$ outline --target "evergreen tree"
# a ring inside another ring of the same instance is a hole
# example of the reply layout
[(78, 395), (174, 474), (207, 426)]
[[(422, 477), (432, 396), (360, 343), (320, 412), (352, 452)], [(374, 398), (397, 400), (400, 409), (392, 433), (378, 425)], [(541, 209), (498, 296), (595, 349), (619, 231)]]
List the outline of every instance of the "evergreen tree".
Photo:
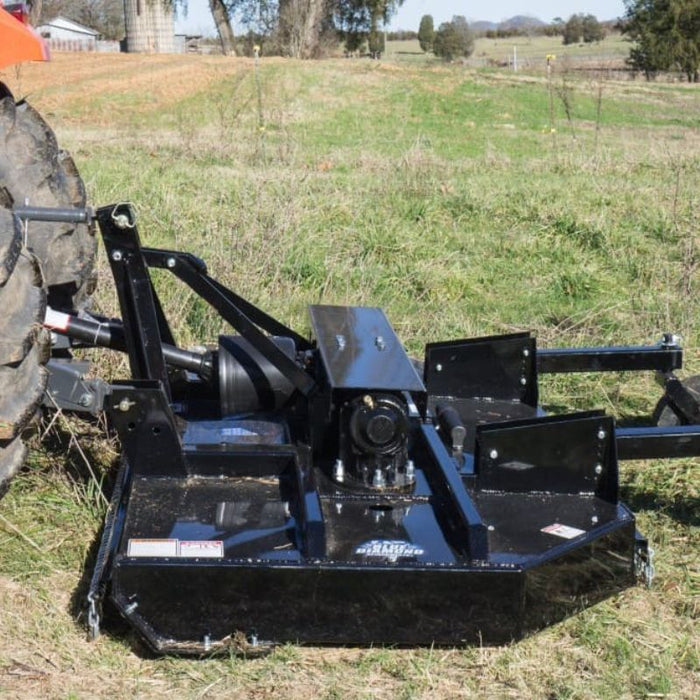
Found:
[(421, 51), (428, 52), (432, 51), (435, 34), (433, 17), (430, 15), (425, 15), (421, 18), (418, 35)]
[(588, 14), (582, 17), (581, 24), (582, 36), (584, 43), (590, 43), (602, 41), (605, 37), (605, 32), (603, 27), (594, 15)]
[(700, 82), (700, 3), (696, 0), (626, 0), (626, 20), (623, 31), (635, 44), (631, 50), (628, 62), (634, 69), (642, 71), (649, 80), (659, 72), (675, 69), (681, 71), (689, 82)]
[(583, 22), (582, 15), (578, 14), (572, 14), (564, 26), (563, 35), (563, 44), (566, 45), (577, 43), (581, 40), (583, 33)]

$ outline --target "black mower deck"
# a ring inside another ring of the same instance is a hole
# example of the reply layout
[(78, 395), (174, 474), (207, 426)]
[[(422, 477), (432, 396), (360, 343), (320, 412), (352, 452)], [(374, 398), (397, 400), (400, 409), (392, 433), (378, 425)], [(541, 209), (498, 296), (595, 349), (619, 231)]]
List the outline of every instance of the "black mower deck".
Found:
[[(416, 468), (414, 486), (409, 490), (361, 491), (336, 484), (323, 467), (305, 465), (292, 444), (250, 445), (250, 420), (189, 422), (183, 435), (197, 438), (197, 443), (183, 443), (186, 469), (197, 470), (181, 478), (126, 475), (123, 529), (111, 570), (111, 596), (119, 609), (161, 652), (198, 653), (221, 648), (242, 638), (273, 642), (424, 644), (497, 643), (517, 638), (633, 584), (637, 544), (633, 514), (616, 501), (610, 418), (586, 415), (543, 423), (536, 419), (505, 433), (484, 431), (477, 440), (488, 448), (479, 477), (473, 473), (474, 454), (461, 457), (461, 475), (433, 426), (416, 423), (412, 437)], [(560, 492), (523, 490), (524, 471), (556, 485)], [(518, 450), (531, 462), (514, 465), (508, 456), (514, 442), (536, 438), (529, 450)], [(506, 462), (488, 456), (501, 449)], [(278, 435), (268, 424), (261, 434)], [(547, 451), (542, 430), (551, 433)], [(488, 401), (488, 413), (495, 417), (493, 402)]]

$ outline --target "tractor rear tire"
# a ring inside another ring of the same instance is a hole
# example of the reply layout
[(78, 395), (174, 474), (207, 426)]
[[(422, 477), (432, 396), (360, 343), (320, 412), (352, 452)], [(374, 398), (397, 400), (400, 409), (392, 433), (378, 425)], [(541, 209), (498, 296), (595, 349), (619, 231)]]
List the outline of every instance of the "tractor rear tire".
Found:
[(0, 496), (4, 493), (10, 480), (23, 464), (27, 452), (22, 438), (36, 415), (43, 398), (48, 376), (45, 366), (50, 354), (50, 334), (42, 327), (47, 303), (58, 311), (79, 311), (84, 309), (95, 287), (95, 266), (96, 244), (93, 227), (86, 224), (69, 224), (29, 221), (26, 228), (11, 211), (13, 206), (31, 205), (41, 207), (84, 208), (86, 203), (85, 189), (71, 156), (59, 149), (54, 133), (37, 112), (24, 101), (16, 101), (6, 86), (0, 83)]
[(0, 497), (4, 494), (11, 479), (23, 464), (26, 454), (22, 436), (38, 411), (45, 389), (48, 375), (44, 366), (50, 353), (50, 336), (42, 326), (46, 305), (46, 293), (42, 283), (41, 270), (36, 257), (23, 246), (20, 221), (8, 210), (0, 207), (0, 329)]
[[(9, 208), (26, 204), (44, 207), (81, 208), (86, 206), (85, 188), (71, 156), (59, 148), (54, 133), (34, 108), (22, 100), (17, 102), (6, 86), (0, 83), (0, 205)], [(46, 222), (29, 222), (26, 237), (27, 246), (37, 257), (41, 265), (45, 285), (48, 291), (48, 303), (53, 308), (64, 311), (78, 311), (84, 308), (94, 290), (96, 281), (95, 268), (96, 242), (93, 226), (86, 224), (61, 224)]]

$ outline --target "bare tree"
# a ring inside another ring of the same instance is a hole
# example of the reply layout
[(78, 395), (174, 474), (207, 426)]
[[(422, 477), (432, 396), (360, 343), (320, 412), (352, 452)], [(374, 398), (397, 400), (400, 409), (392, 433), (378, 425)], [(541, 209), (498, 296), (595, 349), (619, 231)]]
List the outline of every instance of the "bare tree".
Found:
[(281, 42), (287, 54), (295, 58), (312, 58), (318, 56), (320, 52), (321, 37), (324, 24), (329, 18), (329, 5), (328, 0), (279, 0), (279, 29)]
[(398, 7), (403, 4), (403, 0), (328, 0), (334, 3), (334, 11), (336, 23), (345, 40), (346, 46), (360, 46), (366, 38), (372, 57), (379, 57), (384, 49), (384, 36), (380, 29), (380, 23), (385, 25)]
[(42, 5), (41, 16), (36, 22), (36, 26), (60, 15), (89, 27), (99, 32), (105, 39), (120, 39), (124, 37), (124, 0), (43, 0)]
[(234, 35), (230, 21), (229, 13), (232, 8), (232, 3), (229, 7), (223, 0), (209, 0), (210, 9), (218, 32), (222, 48), (224, 55), (235, 56)]
[(37, 26), (39, 22), (42, 15), (42, 7), (43, 3), (42, 0), (29, 0), (27, 4), (29, 9), (29, 23), (33, 26)]

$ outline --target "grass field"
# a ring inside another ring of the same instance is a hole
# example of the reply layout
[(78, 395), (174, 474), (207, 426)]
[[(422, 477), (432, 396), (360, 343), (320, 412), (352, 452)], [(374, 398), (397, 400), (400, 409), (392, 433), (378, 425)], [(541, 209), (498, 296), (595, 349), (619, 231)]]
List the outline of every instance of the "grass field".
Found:
[[(546, 67), (546, 55), (556, 55), (555, 61), (573, 66), (594, 63), (600, 68), (624, 67), (624, 62), (629, 53), (630, 43), (619, 34), (610, 34), (602, 42), (562, 45), (562, 37), (525, 36), (500, 39), (476, 38), (473, 54), (465, 61), (469, 67), (481, 67), (496, 63), (507, 65), (512, 61), (515, 46), (519, 66), (521, 70), (545, 72)], [(424, 64), (439, 63), (441, 60), (430, 54), (422, 53), (418, 40), (387, 41), (386, 50), (387, 58), (399, 62), (419, 62)]]
[[(577, 77), (558, 64), (552, 78), (419, 62), (344, 60), (308, 63), (263, 59), (258, 92), (252, 60), (192, 56), (153, 57), (57, 54), (53, 62), (2, 75), (18, 95), (27, 95), (53, 125), (62, 144), (73, 152), (94, 204), (131, 200), (140, 212), (140, 231), (147, 244), (186, 249), (206, 259), (213, 274), (287, 323), (307, 331), (306, 304), (319, 302), (382, 305), (411, 352), (419, 356), (426, 341), (533, 329), (543, 346), (654, 342), (664, 330), (682, 334), (686, 348), (684, 376), (700, 372), (700, 303), (698, 293), (700, 210), (700, 92), (695, 87)], [(127, 629), (114, 628), (93, 645), (86, 642), (79, 613), (82, 587), (89, 572), (118, 451), (99, 426), (63, 417), (45, 424), (28, 464), (0, 505), (0, 696), (82, 698), (101, 696), (394, 698), (513, 697), (570, 698), (696, 698), (700, 692), (700, 468), (695, 460), (622, 464), (622, 492), (656, 551), (657, 578), (651, 590), (639, 586), (519, 643), (495, 648), (439, 649), (337, 649), (284, 646), (265, 658), (157, 659), (147, 655)], [(624, 417), (648, 415), (660, 393), (651, 375), (614, 375), (543, 380), (542, 397), (555, 410), (599, 407)], [(162, 294), (182, 344), (214, 340), (222, 327), (194, 298), (162, 283)], [(100, 261), (102, 282), (95, 305), (108, 315), (118, 312), (105, 261)], [(117, 377), (127, 372), (123, 358), (95, 355), (100, 374)]]

